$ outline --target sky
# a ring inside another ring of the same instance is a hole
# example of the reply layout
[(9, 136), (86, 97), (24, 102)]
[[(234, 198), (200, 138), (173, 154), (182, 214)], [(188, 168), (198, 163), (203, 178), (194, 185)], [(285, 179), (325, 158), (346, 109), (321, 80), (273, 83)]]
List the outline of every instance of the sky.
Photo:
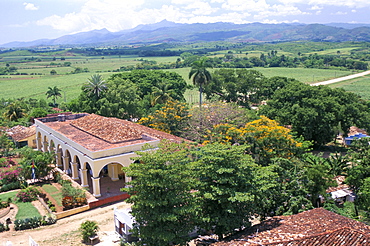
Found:
[(64, 35), (106, 28), (113, 32), (133, 28), (141, 24), (150, 24), (159, 22), (165, 19), (177, 23), (200, 23), (231, 22), (239, 24), (256, 22), (267, 23), (362, 23), (369, 24), (370, 0), (364, 0), (0, 0), (0, 44), (16, 41), (30, 41), (40, 39), (53, 39)]

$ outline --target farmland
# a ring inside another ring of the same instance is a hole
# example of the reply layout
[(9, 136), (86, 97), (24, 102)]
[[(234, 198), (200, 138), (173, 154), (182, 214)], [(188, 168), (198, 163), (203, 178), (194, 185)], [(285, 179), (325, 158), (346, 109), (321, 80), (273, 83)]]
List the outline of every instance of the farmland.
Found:
[[(138, 53), (134, 55), (119, 54), (123, 49), (119, 50), (101, 49), (93, 49), (96, 55), (90, 55), (90, 50), (65, 49), (37, 52), (26, 50), (18, 50), (0, 53), (0, 69), (8, 66), (17, 68), (17, 75), (0, 75), (0, 98), (8, 99), (25, 98), (46, 99), (45, 93), (49, 87), (56, 86), (62, 90), (62, 97), (59, 102), (69, 102), (80, 94), (82, 86), (92, 74), (99, 73), (105, 80), (113, 74), (119, 72), (121, 67), (136, 66), (140, 67), (143, 63), (160, 64), (173, 64), (179, 60), (184, 61), (181, 56), (161, 56), (139, 57), (140, 50), (130, 49), (126, 53)], [(369, 52), (366, 44), (356, 43), (333, 43), (293, 42), (277, 44), (244, 45), (221, 42), (210, 42), (208, 43), (200, 43), (179, 45), (163, 44), (160, 48), (164, 50), (187, 52), (192, 49), (194, 53), (210, 50), (206, 55), (212, 58), (220, 58), (231, 54), (237, 59), (250, 58), (256, 58), (274, 49), (279, 54), (290, 58), (315, 55), (326, 55), (334, 57), (346, 57), (354, 59), (358, 56), (363, 56), (362, 60), (367, 59), (365, 55)], [(329, 69), (307, 68), (299, 66), (293, 68), (285, 67), (262, 67), (249, 68), (260, 71), (266, 77), (279, 76), (293, 78), (305, 83), (314, 83), (348, 75), (358, 71), (350, 69)], [(361, 79), (330, 85), (334, 87), (342, 87), (348, 90), (359, 94), (366, 99), (370, 99), (370, 95), (365, 88), (370, 79)], [(179, 67), (165, 70), (179, 73), (189, 84), (191, 83), (188, 77), (189, 67)], [(198, 93), (196, 88), (185, 92), (185, 97), (190, 104), (198, 101)], [(143, 52), (151, 49), (151, 47), (142, 47)], [(159, 49), (154, 44), (153, 49)]]
[[(63, 101), (68, 102), (79, 95), (82, 86), (93, 73), (100, 73), (105, 79), (115, 72), (111, 71), (118, 69), (122, 66), (135, 64), (139, 62), (137, 57), (110, 57), (105, 59), (87, 58), (80, 58), (66, 59), (67, 61), (72, 60), (72, 65), (68, 67), (49, 66), (47, 62), (35, 63), (37, 62), (23, 63), (18, 65), (19, 67), (18, 71), (22, 73), (35, 73), (41, 75), (6, 75), (0, 76), (0, 98), (34, 98), (38, 99), (45, 98), (45, 93), (48, 87), (58, 86), (63, 91)], [(293, 68), (259, 68), (253, 68), (263, 73), (266, 77), (279, 76), (294, 78), (302, 82), (309, 83), (322, 81), (351, 74), (350, 71), (331, 70), (321, 69)], [(191, 82), (188, 78), (189, 68), (178, 68), (165, 70), (179, 73), (189, 83)], [(175, 61), (175, 57), (151, 57), (150, 60), (158, 60), (158, 62)], [(73, 74), (68, 74), (78, 67), (87, 68), (88, 72)], [(191, 102), (194, 96), (190, 90), (186, 96)], [(58, 73), (55, 75), (50, 75), (50, 71), (54, 69)]]

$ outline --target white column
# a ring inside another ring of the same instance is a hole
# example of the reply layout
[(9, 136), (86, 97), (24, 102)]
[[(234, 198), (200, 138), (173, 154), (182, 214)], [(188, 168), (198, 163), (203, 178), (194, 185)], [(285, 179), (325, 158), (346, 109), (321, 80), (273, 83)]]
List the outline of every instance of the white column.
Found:
[(111, 166), (108, 170), (112, 171), (111, 172), (109, 176), (110, 176), (112, 181), (117, 181), (119, 180), (118, 173), (119, 164), (112, 164), (108, 165)]
[(49, 142), (45, 141), (43, 143), (43, 152), (48, 152), (49, 151), (48, 147), (48, 143)]
[(38, 151), (42, 151), (42, 146), (41, 141), (42, 141), (41, 137), (37, 136), (39, 137), (36, 137), (36, 141), (37, 149)]
[(56, 163), (57, 167), (62, 167), (62, 153), (60, 149), (58, 149), (56, 155)]
[(72, 171), (72, 179), (74, 180), (78, 180), (79, 178), (78, 173), (78, 169), (77, 167), (78, 163), (74, 162), (72, 162), (70, 163), (72, 168), (71, 167)]
[(89, 187), (87, 180), (87, 169), (80, 169), (81, 185), (83, 187)]
[(67, 172), (67, 171), (69, 168), (69, 157), (67, 156), (63, 156), (63, 170), (66, 174)]
[(100, 177), (91, 177), (93, 186), (93, 196), (98, 197), (102, 196), (101, 195), (100, 190)]

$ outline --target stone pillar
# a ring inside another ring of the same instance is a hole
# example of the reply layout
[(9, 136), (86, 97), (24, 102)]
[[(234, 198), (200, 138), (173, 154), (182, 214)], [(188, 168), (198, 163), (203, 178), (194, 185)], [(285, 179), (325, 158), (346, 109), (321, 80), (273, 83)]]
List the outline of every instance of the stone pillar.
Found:
[(48, 143), (49, 142), (45, 141), (43, 143), (43, 152), (48, 152)]
[(69, 169), (69, 165), (70, 161), (69, 160), (69, 156), (63, 156), (63, 170), (66, 174), (68, 169)]
[(111, 167), (107, 169), (109, 170), (107, 171), (110, 171), (109, 177), (110, 176), (112, 181), (117, 181), (119, 180), (118, 173), (119, 164), (111, 164), (107, 167)]
[(56, 163), (57, 167), (61, 168), (62, 166), (63, 161), (62, 160), (62, 154), (61, 149), (58, 149), (56, 155)]
[(80, 169), (81, 185), (81, 186), (85, 188), (85, 187), (89, 187), (87, 180), (87, 169)]
[(72, 178), (73, 180), (77, 180), (79, 179), (78, 172), (78, 163), (74, 162), (69, 163), (71, 164), (72, 174)]
[(93, 189), (93, 196), (97, 197), (95, 198), (101, 197), (100, 188), (100, 177), (91, 177), (92, 181)]
[(42, 146), (41, 141), (42, 141), (41, 137), (37, 136), (39, 137), (36, 137), (36, 143), (37, 149), (38, 151), (42, 151)]

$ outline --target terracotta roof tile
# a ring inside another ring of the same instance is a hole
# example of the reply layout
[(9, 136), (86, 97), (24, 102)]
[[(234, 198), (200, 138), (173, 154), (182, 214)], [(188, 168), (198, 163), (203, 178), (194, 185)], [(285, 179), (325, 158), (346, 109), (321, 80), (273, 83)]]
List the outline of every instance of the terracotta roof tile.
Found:
[[(263, 222), (248, 229), (233, 237), (228, 241), (221, 241), (212, 245), (225, 246), (236, 246), (277, 245), (287, 246), (290, 245), (305, 245), (309, 246), (336, 245), (368, 245), (370, 238), (370, 227), (365, 224), (345, 217), (326, 210), (322, 208), (317, 208), (290, 216), (277, 216)], [(326, 240), (332, 244), (322, 244)], [(360, 244), (351, 244), (357, 242)]]
[[(44, 124), (85, 148), (92, 151), (97, 151), (120, 147), (143, 143), (153, 140), (164, 139), (179, 143), (187, 140), (167, 133), (152, 129), (148, 127), (132, 122), (115, 118), (105, 117), (97, 115), (92, 115), (86, 114), (81, 117), (73, 120), (57, 121), (57, 116), (52, 120), (42, 121), (43, 119), (39, 119)], [(124, 136), (124, 134), (130, 134), (130, 136)], [(101, 127), (102, 124), (106, 127)], [(140, 138), (138, 135), (140, 133)]]
[(22, 140), (36, 134), (36, 127), (35, 125), (28, 127), (18, 125), (11, 128), (6, 131), (9, 136), (12, 137), (13, 140), (18, 141)]
[(98, 115), (92, 114), (87, 116), (74, 120), (70, 122), (71, 125), (94, 136), (102, 139), (108, 142), (112, 143), (116, 143), (133, 140), (140, 139), (142, 138), (142, 132), (137, 130), (133, 127), (130, 127), (121, 120), (114, 118), (109, 118), (100, 116)]

